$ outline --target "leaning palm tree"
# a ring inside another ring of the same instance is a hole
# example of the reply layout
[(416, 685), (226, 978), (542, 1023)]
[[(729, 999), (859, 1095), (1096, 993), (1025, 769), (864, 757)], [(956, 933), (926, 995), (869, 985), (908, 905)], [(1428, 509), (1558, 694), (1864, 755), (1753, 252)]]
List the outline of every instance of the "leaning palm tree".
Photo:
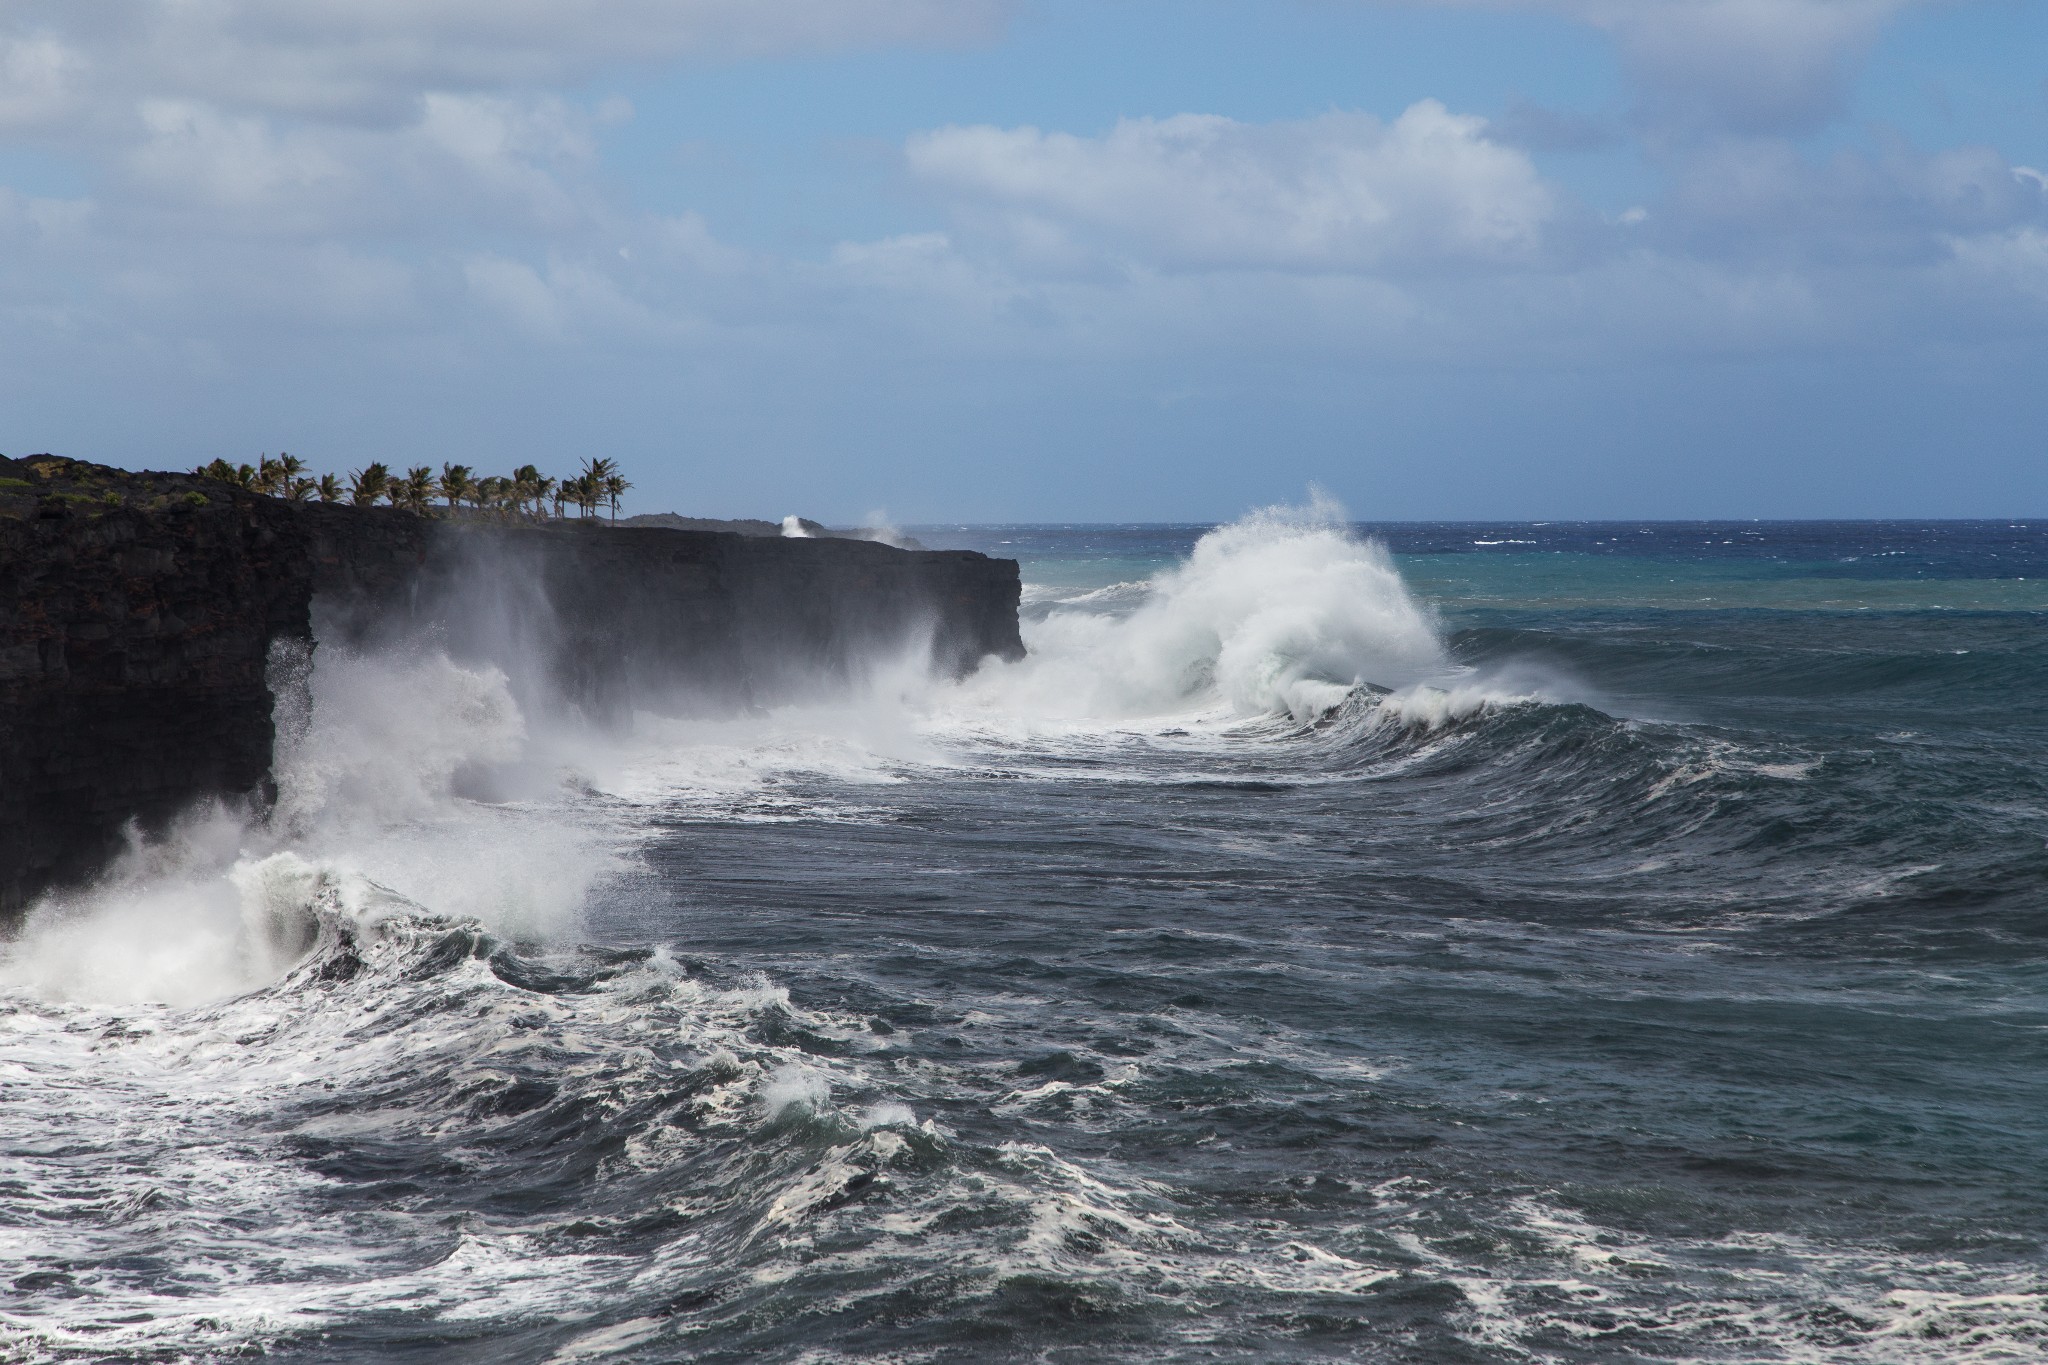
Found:
[(254, 477), (249, 486), (255, 491), (264, 494), (274, 494), (279, 493), (283, 476), (279, 464), (264, 453), (259, 455)]
[(585, 460), (580, 470), (580, 477), (588, 482), (591, 488), (601, 494), (603, 480), (616, 471), (616, 464), (608, 458), (594, 457)]
[(511, 481), (516, 510), (523, 514), (528, 501), (534, 502), (536, 514), (540, 511), (539, 505), (544, 497), (542, 490), (543, 478), (535, 465), (525, 464), (513, 470)]
[(342, 499), (344, 490), (339, 479), (332, 472), (320, 476), (313, 486), (313, 492), (322, 503), (339, 503)]
[(280, 489), (289, 489), (294, 482), (302, 478), (305, 473), (305, 466), (303, 461), (282, 451), (273, 466), (276, 472), (276, 483)]
[(587, 469), (571, 481), (572, 489), (571, 495), (582, 517), (587, 518), (595, 514), (596, 509), (602, 500), (601, 475)]
[(509, 503), (511, 481), (498, 476), (486, 476), (475, 481), (473, 499), (479, 509), (494, 515), (501, 514)]
[(542, 517), (546, 515), (546, 506), (552, 503), (554, 517), (561, 517), (564, 498), (564, 490), (560, 482), (552, 476), (541, 475), (536, 479), (535, 507), (537, 516)]
[(435, 491), (436, 479), (428, 466), (417, 466), (409, 469), (398, 487), (398, 499), (408, 510), (418, 513), (424, 513), (430, 504)]
[(613, 468), (612, 472), (607, 473), (602, 480), (602, 490), (610, 505), (612, 521), (616, 524), (620, 500), (625, 492), (634, 486)]
[(605, 505), (608, 497), (608, 480), (617, 475), (617, 465), (609, 459), (599, 459), (591, 462), (591, 467), (584, 473), (588, 483), (592, 515), (596, 516)]
[(390, 491), (391, 477), (388, 467), (380, 462), (373, 462), (363, 469), (351, 473), (351, 501), (358, 506), (374, 505)]
[(444, 463), (442, 474), (438, 482), (437, 490), (452, 511), (458, 503), (475, 497), (477, 485), (470, 466)]

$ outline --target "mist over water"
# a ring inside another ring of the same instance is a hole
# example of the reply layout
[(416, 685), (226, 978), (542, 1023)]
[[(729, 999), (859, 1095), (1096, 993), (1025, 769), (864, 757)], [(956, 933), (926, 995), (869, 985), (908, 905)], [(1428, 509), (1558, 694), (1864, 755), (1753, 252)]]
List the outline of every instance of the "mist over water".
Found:
[(501, 593), (462, 635), (280, 650), (276, 809), (200, 809), (86, 890), (39, 906), (0, 957), (1, 1357), (39, 1359), (826, 1359), (2013, 1360), (2048, 1349), (2048, 1143), (2041, 1138), (2048, 1000), (2048, 527), (1392, 527), (1371, 538), (1315, 506), (1265, 511), (1223, 528), (914, 529), (1025, 561), (1027, 660), (938, 682), (915, 647), (882, 655), (833, 696), (740, 712), (596, 713), (556, 691), (546, 614)]

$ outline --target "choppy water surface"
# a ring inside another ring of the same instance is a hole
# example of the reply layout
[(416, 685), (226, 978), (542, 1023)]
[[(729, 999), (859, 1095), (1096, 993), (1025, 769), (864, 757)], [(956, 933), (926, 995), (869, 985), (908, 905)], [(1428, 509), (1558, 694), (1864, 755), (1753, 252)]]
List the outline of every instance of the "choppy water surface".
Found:
[(858, 696), (729, 721), (658, 718), (596, 733), (500, 669), (432, 653), (281, 662), (284, 800), (269, 829), (213, 812), (91, 894), (40, 910), (0, 966), (0, 1358), (585, 1361), (890, 1359), (1992, 1361), (2048, 1355), (2048, 524), (1334, 526), (1306, 513), (1207, 527), (920, 529), (919, 537), (1021, 558), (1032, 659), (951, 686), (886, 660)]

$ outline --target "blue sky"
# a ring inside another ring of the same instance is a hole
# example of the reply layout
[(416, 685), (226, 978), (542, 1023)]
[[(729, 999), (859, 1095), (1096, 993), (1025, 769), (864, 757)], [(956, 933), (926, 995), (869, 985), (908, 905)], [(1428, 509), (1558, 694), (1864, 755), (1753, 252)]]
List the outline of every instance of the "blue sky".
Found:
[(490, 468), (613, 455), (634, 479), (637, 510), (915, 520), (1210, 520), (1324, 485), (1363, 517), (2048, 515), (2048, 5), (2030, 0), (109, 0), (4, 0), (0, 24), (0, 447), (165, 467), (289, 448), (319, 468), (454, 460)]

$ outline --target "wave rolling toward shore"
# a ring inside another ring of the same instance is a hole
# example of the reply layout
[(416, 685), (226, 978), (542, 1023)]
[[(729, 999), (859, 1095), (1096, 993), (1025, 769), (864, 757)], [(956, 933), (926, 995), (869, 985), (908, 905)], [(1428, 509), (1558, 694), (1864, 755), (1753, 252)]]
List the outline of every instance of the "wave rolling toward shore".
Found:
[(514, 666), (416, 648), (278, 660), (280, 805), (267, 822), (205, 810), (85, 893), (40, 907), (0, 963), (9, 1069), (0, 1141), (14, 1198), (0, 1233), (13, 1294), (0, 1333), (21, 1359), (278, 1356), (337, 1361), (478, 1350), (515, 1360), (1149, 1358), (2010, 1360), (2048, 1340), (2041, 1276), (2048, 1155), (2037, 1135), (2048, 788), (2039, 615), (1645, 608), (1615, 588), (1705, 571), (1668, 556), (1616, 569), (1586, 537), (1574, 592), (1516, 593), (1514, 569), (1426, 606), (1411, 583), (1486, 566), (1386, 551), (1315, 508), (1265, 514), (1136, 556), (1076, 530), (1033, 565), (1027, 660), (948, 685), (891, 658), (845, 699), (723, 720), (644, 715), (606, 727), (548, 700)]

